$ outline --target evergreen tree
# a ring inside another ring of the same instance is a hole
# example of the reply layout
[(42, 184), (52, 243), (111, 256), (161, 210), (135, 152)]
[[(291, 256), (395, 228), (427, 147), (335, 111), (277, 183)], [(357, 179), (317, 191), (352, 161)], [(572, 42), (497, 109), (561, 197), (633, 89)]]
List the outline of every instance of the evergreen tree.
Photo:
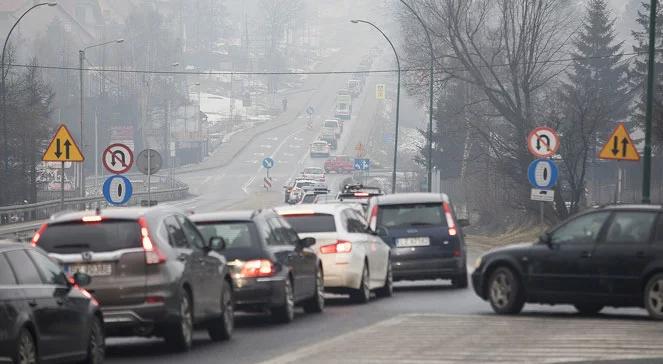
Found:
[(622, 42), (615, 43), (615, 18), (611, 16), (606, 0), (589, 0), (579, 33), (573, 43), (574, 47), (572, 71), (567, 74), (569, 81), (563, 85), (562, 94), (565, 110), (565, 119), (560, 126), (565, 139), (562, 145), (563, 163), (566, 181), (569, 187), (571, 196), (567, 198), (571, 203), (570, 213), (574, 213), (579, 209), (584, 197), (587, 163), (594, 150), (596, 134), (609, 132), (609, 124), (628, 115), (628, 104), (630, 99), (627, 75), (628, 70), (622, 59)]

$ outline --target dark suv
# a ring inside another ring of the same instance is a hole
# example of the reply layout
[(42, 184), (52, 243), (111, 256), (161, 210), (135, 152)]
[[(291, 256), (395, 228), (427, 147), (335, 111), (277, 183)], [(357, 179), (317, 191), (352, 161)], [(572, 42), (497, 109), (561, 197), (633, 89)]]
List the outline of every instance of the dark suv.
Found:
[(373, 197), (369, 200), (368, 219), (370, 226), (392, 249), (391, 256), (394, 280), (450, 279), (454, 287), (461, 288), (467, 287), (466, 249), (462, 227), (468, 224), (467, 220), (457, 220), (451, 203), (447, 195), (431, 193), (403, 193)]
[(151, 209), (127, 208), (69, 213), (52, 218), (34, 236), (33, 243), (47, 251), (51, 257), (60, 262), (67, 273), (84, 272), (94, 278), (89, 290), (101, 305), (107, 334), (111, 336), (163, 336), (172, 348), (186, 351), (191, 347), (194, 325), (206, 327), (212, 340), (224, 340), (231, 336), (233, 328), (232, 280), (224, 257), (212, 250), (211, 246), (219, 241), (205, 241), (196, 227), (183, 213), (173, 209), (157, 207)]
[(236, 288), (236, 298), (237, 310), (252, 311), (269, 310), (276, 321), (286, 323), (294, 319), (294, 305), (301, 305), (307, 313), (315, 313), (322, 312), (324, 307), (324, 287), (322, 266), (320, 260), (311, 248), (315, 243), (315, 238), (300, 239), (289, 223), (269, 208), (263, 210), (197, 214), (192, 216), (192, 220), (197, 224), (204, 236), (210, 238), (221, 237), (228, 243), (224, 253), (233, 269), (233, 276)]
[(519, 313), (526, 302), (550, 304), (572, 304), (581, 314), (596, 314), (605, 306), (621, 307), (628, 306), (645, 307), (652, 318), (663, 320), (663, 207), (655, 205), (621, 205), (593, 209), (568, 219), (541, 236), (538, 242), (508, 246), (492, 250), (477, 260), (472, 278), (474, 289), (480, 297), (490, 302), (494, 311), (501, 314)]
[(53, 263), (41, 249), (24, 244), (0, 241), (0, 362), (27, 363), (51, 362), (55, 360), (69, 362), (100, 363), (104, 360), (104, 335), (102, 325), (102, 316), (97, 303), (88, 292), (79, 287), (90, 283), (90, 276), (80, 273), (71, 278), (67, 277), (57, 264)]

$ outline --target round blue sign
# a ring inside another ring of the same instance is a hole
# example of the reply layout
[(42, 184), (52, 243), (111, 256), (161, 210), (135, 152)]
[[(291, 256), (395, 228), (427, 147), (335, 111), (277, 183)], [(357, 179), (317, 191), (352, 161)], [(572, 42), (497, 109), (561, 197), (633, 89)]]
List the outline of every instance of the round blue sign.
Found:
[(267, 157), (262, 160), (262, 166), (267, 169), (272, 169), (270, 168), (274, 167), (275, 162), (274, 161), (271, 157)]
[(550, 160), (539, 159), (534, 161), (529, 165), (528, 172), (528, 178), (530, 183), (536, 188), (545, 189), (552, 188), (556, 184), (558, 176), (558, 169), (554, 162)]
[(107, 202), (111, 204), (116, 206), (125, 204), (129, 201), (133, 193), (133, 188), (130, 180), (122, 175), (115, 175), (106, 179), (103, 185), (103, 195)]

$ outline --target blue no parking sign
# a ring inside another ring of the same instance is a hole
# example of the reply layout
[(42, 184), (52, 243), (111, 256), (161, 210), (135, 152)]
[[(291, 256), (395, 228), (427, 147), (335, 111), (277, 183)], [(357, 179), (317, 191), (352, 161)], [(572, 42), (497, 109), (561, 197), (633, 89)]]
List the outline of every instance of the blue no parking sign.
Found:
[(129, 201), (131, 197), (133, 192), (133, 188), (130, 180), (122, 175), (115, 175), (106, 179), (103, 185), (103, 194), (106, 200), (109, 203), (116, 206), (125, 204)]

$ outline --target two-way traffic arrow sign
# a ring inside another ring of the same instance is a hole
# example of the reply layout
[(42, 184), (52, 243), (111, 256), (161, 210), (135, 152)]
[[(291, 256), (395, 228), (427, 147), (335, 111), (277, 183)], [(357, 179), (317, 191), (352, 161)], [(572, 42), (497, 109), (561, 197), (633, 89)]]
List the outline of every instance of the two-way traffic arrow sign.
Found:
[(640, 156), (630, 136), (623, 123), (619, 123), (599, 153), (599, 159), (619, 160), (636, 161), (640, 161)]
[(84, 160), (84, 157), (81, 151), (77, 145), (73, 137), (64, 124), (62, 124), (58, 128), (51, 141), (46, 149), (42, 158), (42, 161), (57, 162), (80, 162)]

